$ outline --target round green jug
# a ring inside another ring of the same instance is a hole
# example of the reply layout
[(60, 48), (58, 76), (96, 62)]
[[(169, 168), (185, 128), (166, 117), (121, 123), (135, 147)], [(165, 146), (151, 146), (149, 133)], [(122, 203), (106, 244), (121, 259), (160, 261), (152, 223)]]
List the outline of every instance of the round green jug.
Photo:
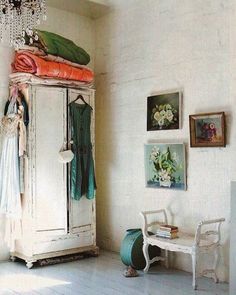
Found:
[[(128, 229), (126, 235), (123, 240), (121, 244), (120, 253), (121, 260), (125, 265), (129, 266), (129, 265), (138, 270), (144, 269), (146, 265), (146, 262), (143, 253), (142, 249), (143, 245), (143, 237), (141, 229)], [(149, 255), (151, 259), (156, 256), (160, 255), (160, 250), (158, 247), (154, 246), (149, 246)]]

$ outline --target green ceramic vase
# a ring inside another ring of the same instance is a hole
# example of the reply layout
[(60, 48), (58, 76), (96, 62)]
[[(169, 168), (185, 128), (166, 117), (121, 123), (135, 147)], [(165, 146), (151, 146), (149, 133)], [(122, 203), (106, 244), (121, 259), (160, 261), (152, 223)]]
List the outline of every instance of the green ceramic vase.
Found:
[[(141, 229), (128, 229), (124, 238), (121, 244), (120, 253), (121, 260), (125, 265), (129, 266), (129, 265), (138, 270), (143, 269), (145, 268), (146, 264), (142, 249), (143, 245), (143, 237)], [(160, 250), (158, 247), (154, 246), (149, 246), (149, 254), (150, 258), (160, 255)]]

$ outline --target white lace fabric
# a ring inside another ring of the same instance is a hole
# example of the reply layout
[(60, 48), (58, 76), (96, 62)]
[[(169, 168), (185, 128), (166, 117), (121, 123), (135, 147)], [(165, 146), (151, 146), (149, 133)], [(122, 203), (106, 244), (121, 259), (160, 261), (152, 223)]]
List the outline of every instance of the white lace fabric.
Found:
[(6, 116), (1, 120), (1, 129), (3, 137), (2, 148), (0, 160), (0, 212), (6, 216), (5, 240), (9, 247), (12, 252), (14, 249), (15, 240), (19, 237), (16, 236), (19, 235), (19, 229), (21, 222), (22, 212), (21, 199), (20, 188), (19, 153), (19, 137), (20, 133), (19, 124), (23, 117), (18, 112), (16, 103), (16, 99), (11, 99)]
[(5, 116), (4, 116), (1, 121), (1, 132), (3, 136), (9, 137), (13, 137), (17, 135), (20, 118), (20, 115), (18, 114), (10, 114)]

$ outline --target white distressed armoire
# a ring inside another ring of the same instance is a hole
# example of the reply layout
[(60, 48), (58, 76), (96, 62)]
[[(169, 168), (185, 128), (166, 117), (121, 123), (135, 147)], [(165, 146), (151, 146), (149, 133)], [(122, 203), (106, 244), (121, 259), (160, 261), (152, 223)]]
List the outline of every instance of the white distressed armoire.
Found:
[(91, 139), (93, 147), (93, 156), (94, 154), (94, 115), (95, 111), (94, 98), (94, 90), (89, 88), (79, 89), (54, 86), (36, 85), (28, 85), (25, 95), (28, 103), (30, 122), (28, 128), (28, 156), (25, 162), (25, 192), (22, 198), (23, 209), (22, 228), (22, 238), (16, 241), (15, 251), (10, 253), (12, 258), (18, 257), (25, 260), (28, 268), (32, 267), (34, 262), (40, 259), (54, 257), (69, 254), (91, 251), (95, 254), (99, 253), (96, 244), (96, 232), (95, 199), (89, 200), (84, 196), (78, 201), (70, 198), (70, 169), (68, 164), (63, 164), (58, 161), (58, 154), (62, 146), (64, 141), (70, 141), (70, 126), (68, 108), (68, 103), (76, 99), (80, 93), (88, 103), (93, 107), (93, 116), (91, 122)]

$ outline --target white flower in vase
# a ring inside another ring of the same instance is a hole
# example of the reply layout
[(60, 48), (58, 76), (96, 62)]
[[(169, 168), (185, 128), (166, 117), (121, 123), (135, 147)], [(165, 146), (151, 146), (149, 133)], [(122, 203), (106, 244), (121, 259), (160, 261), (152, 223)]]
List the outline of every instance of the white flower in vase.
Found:
[(159, 174), (159, 178), (160, 186), (169, 187), (171, 186), (171, 176), (169, 174), (167, 170), (163, 170), (163, 169), (157, 174)]
[(158, 124), (161, 128), (165, 123), (165, 122), (164, 118), (161, 118), (158, 122)]
[(161, 116), (160, 117), (160, 112), (156, 111), (158, 112), (155, 112), (154, 117), (154, 119), (158, 122), (160, 120)]
[(171, 110), (167, 110), (166, 113), (166, 118), (169, 122), (173, 122), (172, 121), (174, 117), (174, 116)]

